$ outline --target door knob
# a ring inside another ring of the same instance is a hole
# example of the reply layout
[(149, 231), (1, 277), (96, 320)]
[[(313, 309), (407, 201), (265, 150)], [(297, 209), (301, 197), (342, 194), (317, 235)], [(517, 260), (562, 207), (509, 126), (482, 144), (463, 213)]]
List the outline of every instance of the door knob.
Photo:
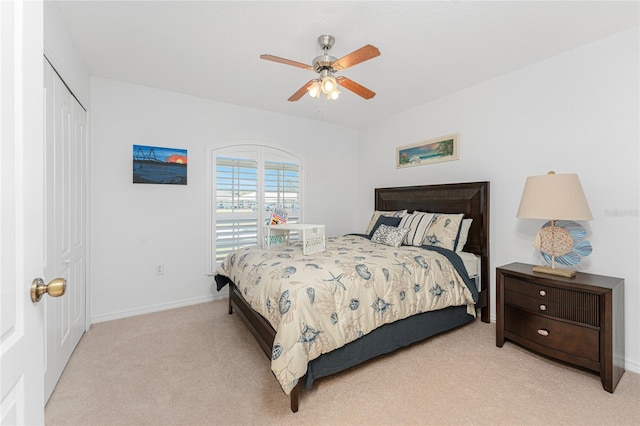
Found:
[(52, 280), (47, 284), (44, 284), (44, 282), (41, 278), (37, 278), (33, 280), (30, 293), (32, 302), (35, 303), (39, 302), (42, 296), (46, 293), (53, 297), (58, 297), (64, 295), (66, 288), (67, 284), (65, 278), (56, 278)]

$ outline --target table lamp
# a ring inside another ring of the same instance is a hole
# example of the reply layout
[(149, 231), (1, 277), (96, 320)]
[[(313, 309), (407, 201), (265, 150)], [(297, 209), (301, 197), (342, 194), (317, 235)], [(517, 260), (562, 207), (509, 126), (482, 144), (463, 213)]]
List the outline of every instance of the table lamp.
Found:
[(560, 174), (550, 171), (547, 175), (533, 176), (527, 178), (517, 214), (518, 218), (549, 220), (541, 229), (535, 239), (534, 246), (540, 250), (543, 257), (551, 266), (534, 266), (533, 271), (561, 276), (570, 278), (575, 276), (575, 270), (556, 268), (556, 263), (571, 266), (577, 264), (582, 256), (588, 256), (592, 250), (589, 241), (585, 240), (586, 232), (584, 228), (574, 221), (579, 220), (593, 220), (592, 215), (577, 174)]

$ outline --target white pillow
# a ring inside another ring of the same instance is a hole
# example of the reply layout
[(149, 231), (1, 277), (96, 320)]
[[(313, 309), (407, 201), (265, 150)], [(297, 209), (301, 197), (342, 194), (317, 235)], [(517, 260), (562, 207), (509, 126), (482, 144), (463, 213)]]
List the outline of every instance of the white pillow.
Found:
[(463, 250), (468, 238), (468, 235), (473, 219), (463, 219), (462, 222), (459, 233), (458, 240), (456, 247), (456, 252), (461, 252)]
[(394, 247), (399, 247), (402, 243), (409, 229), (405, 228), (401, 228), (389, 226), (381, 224), (371, 238), (371, 242), (378, 243)]
[(408, 228), (409, 230), (404, 240), (404, 245), (421, 246), (426, 235), (428, 229), (434, 218), (434, 214), (416, 211), (409, 215), (403, 216), (398, 227), (401, 228)]

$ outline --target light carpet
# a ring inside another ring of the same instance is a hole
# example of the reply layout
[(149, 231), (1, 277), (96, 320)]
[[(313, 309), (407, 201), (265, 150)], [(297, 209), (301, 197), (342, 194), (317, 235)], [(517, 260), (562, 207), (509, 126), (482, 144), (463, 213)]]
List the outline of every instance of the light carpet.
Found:
[(270, 370), (270, 363), (238, 316), (227, 314), (227, 300), (223, 300), (92, 325), (79, 343), (46, 407), (46, 425), (162, 425), (303, 424), (385, 425), (402, 424), (467, 425), (640, 425), (640, 375), (626, 371), (613, 395), (603, 390), (599, 376), (536, 355), (510, 342), (498, 349), (495, 345), (495, 324), (473, 323), (316, 382), (311, 390), (301, 390), (299, 413), (290, 413), (288, 396), (284, 394)]

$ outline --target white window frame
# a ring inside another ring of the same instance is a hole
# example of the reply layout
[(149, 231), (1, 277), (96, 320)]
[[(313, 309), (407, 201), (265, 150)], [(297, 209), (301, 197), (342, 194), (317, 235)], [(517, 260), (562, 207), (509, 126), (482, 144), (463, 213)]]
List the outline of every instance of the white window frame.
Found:
[[(263, 165), (266, 160), (296, 161), (300, 166), (300, 214), (299, 219), (300, 223), (304, 223), (306, 207), (305, 186), (305, 161), (302, 156), (286, 148), (268, 142), (257, 140), (242, 140), (219, 144), (206, 145), (205, 186), (205, 207), (206, 257), (206, 275), (214, 275), (217, 265), (215, 258), (215, 243), (216, 203), (215, 195), (216, 185), (216, 155), (239, 155), (243, 151), (251, 154), (251, 158), (256, 158), (259, 164), (259, 171), (257, 179), (259, 188), (263, 188)], [(264, 204), (264, 192), (259, 190), (258, 202), (259, 207)], [(261, 241), (262, 228), (258, 226), (258, 241)]]

